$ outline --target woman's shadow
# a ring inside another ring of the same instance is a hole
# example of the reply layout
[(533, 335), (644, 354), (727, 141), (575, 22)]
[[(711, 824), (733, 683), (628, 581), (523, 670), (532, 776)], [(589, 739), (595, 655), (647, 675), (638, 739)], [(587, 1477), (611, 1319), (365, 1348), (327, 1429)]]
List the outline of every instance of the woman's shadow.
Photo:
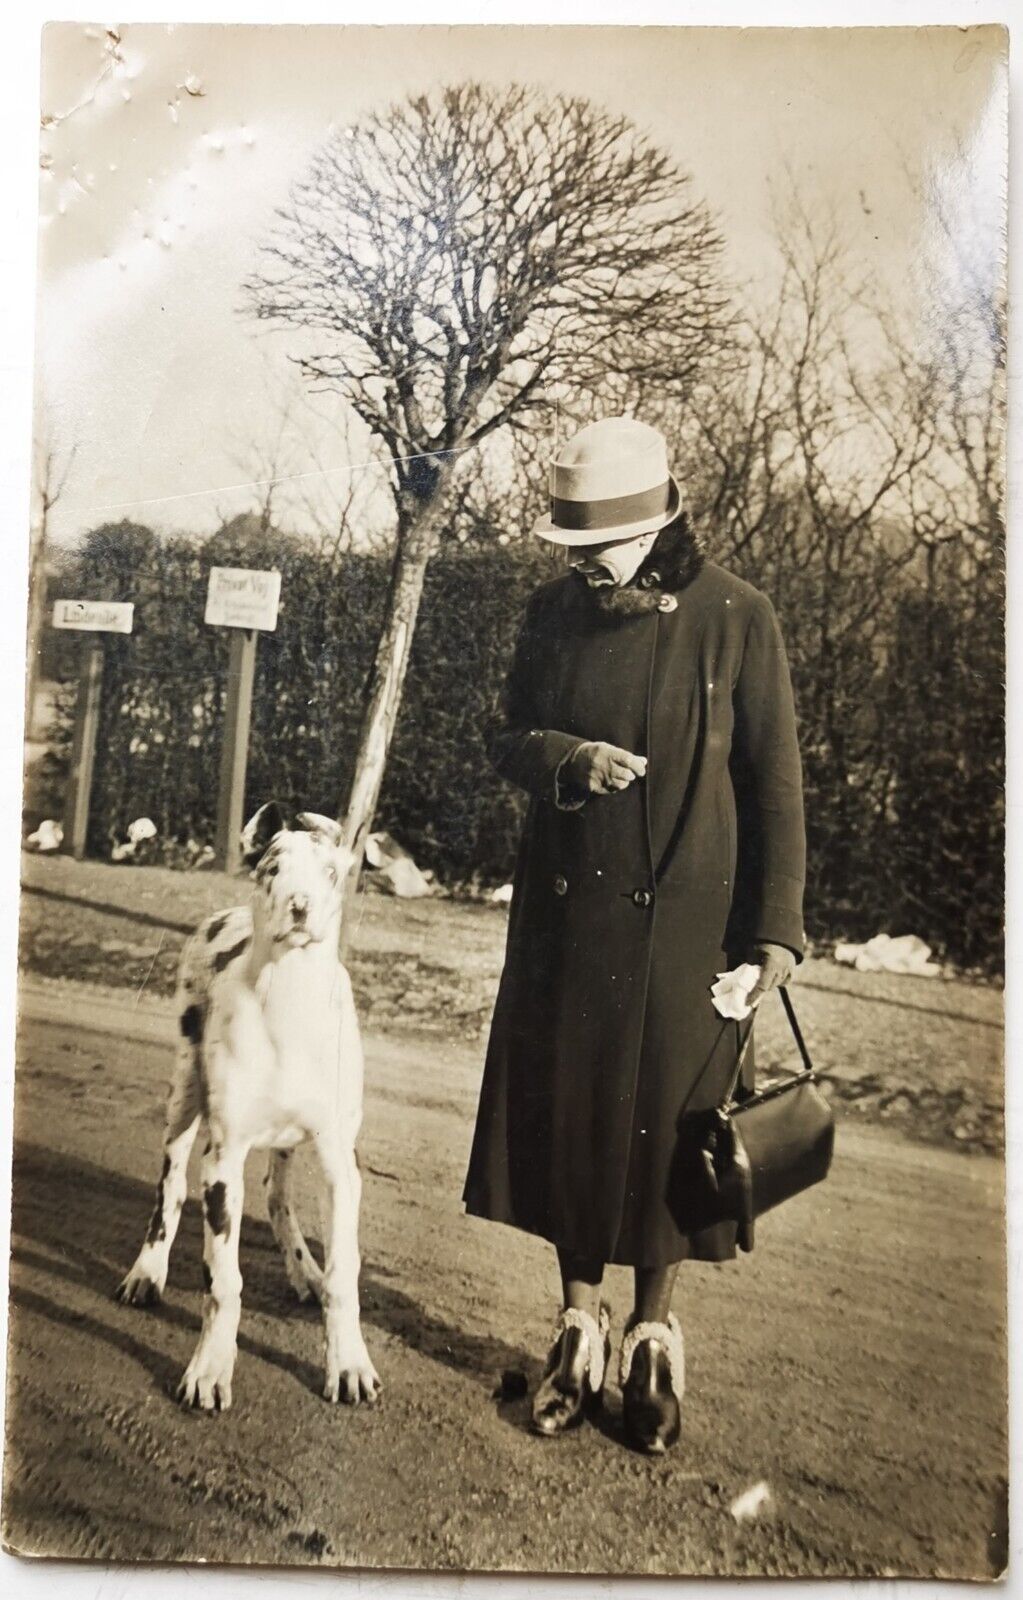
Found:
[[(140, 1317), (114, 1305), (112, 1295), (119, 1277), (134, 1258), (152, 1205), (152, 1188), (122, 1174), (39, 1144), (17, 1141), (13, 1163), (12, 1260), (54, 1280), (90, 1289), (109, 1316), (93, 1315), (66, 1303), (58, 1290), (54, 1298), (19, 1284), (12, 1284), (11, 1304), (29, 1309), (60, 1326), (84, 1330), (138, 1362), (161, 1388), (171, 1391), (181, 1374), (180, 1358), (139, 1338)], [(496, 1378), (503, 1368), (524, 1367), (530, 1358), (521, 1350), (487, 1334), (472, 1333), (433, 1314), (395, 1283), (386, 1266), (364, 1266), (359, 1280), (363, 1319), (433, 1361), (484, 1380)], [(318, 1394), (323, 1378), (317, 1365), (245, 1332), (245, 1309), (282, 1321), (298, 1313), (312, 1320), (320, 1315), (316, 1305), (299, 1308), (289, 1293), (276, 1244), (267, 1222), (245, 1215), (241, 1243), (244, 1290), (240, 1349), (285, 1371)], [(200, 1323), (202, 1224), (197, 1200), (186, 1201), (170, 1266), (168, 1287), (195, 1294), (194, 1312), (165, 1300), (147, 1314), (159, 1323), (197, 1335)], [(256, 1187), (250, 1176), (246, 1191), (251, 1195)]]

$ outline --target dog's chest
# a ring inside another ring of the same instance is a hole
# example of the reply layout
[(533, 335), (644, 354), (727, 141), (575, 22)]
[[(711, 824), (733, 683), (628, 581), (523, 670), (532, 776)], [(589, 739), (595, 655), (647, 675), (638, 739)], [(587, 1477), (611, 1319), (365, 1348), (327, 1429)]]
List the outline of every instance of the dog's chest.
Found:
[(265, 967), (257, 977), (254, 987), (267, 1037), (282, 1078), (318, 1076), (338, 1068), (343, 1054), (347, 993), (344, 972), (339, 965), (318, 969), (307, 963), (286, 959)]
[(355, 1126), (361, 1117), (362, 1059), (358, 1025), (348, 974), (336, 960), (316, 962), (300, 949), (242, 978), (239, 973), (220, 993), (212, 1020), (218, 1043), (206, 1062), (210, 1098), (221, 1119), (255, 1146), (288, 1145), (331, 1128)]

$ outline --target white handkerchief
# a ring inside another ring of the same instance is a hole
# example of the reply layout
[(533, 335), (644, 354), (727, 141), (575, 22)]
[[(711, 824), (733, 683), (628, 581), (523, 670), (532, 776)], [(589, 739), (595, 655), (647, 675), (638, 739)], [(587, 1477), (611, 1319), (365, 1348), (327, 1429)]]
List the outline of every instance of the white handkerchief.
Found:
[(715, 1008), (722, 1017), (737, 1020), (744, 1020), (752, 1013), (747, 997), (760, 976), (761, 969), (759, 965), (745, 963), (730, 972), (716, 974), (717, 981), (712, 985), (710, 990)]

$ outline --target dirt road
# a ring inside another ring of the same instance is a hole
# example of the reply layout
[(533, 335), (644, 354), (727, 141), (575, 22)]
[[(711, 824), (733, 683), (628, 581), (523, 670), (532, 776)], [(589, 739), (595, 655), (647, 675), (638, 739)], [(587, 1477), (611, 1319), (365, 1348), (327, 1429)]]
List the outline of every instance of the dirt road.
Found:
[[(677, 1307), (686, 1330), (689, 1377), (685, 1441), (669, 1459), (654, 1464), (623, 1447), (612, 1389), (606, 1422), (558, 1442), (539, 1442), (526, 1431), (524, 1402), (498, 1404), (490, 1395), (503, 1367), (536, 1368), (556, 1302), (548, 1248), (511, 1232), (460, 1217), (459, 1197), (478, 1079), (479, 1044), (369, 1034), (363, 1289), (367, 1338), (386, 1388), (378, 1411), (331, 1409), (318, 1396), (319, 1333), (316, 1313), (290, 1304), (263, 1210), (257, 1156), (250, 1167), (243, 1243), (244, 1307), (234, 1410), (216, 1419), (180, 1412), (168, 1397), (196, 1338), (200, 1296), (200, 1224), (194, 1200), (184, 1215), (165, 1306), (147, 1314), (115, 1305), (110, 1290), (134, 1254), (150, 1206), (173, 1024), (167, 1003), (27, 979), (18, 1084), (5, 1540), (19, 1550), (84, 1557), (704, 1573), (990, 1575), (1004, 1564), (1006, 1541), (1001, 1166), (991, 1157), (914, 1144), (892, 1129), (842, 1126), (832, 1180), (761, 1223), (756, 1254), (731, 1265), (685, 1267)], [(771, 1486), (773, 1512), (739, 1525), (728, 1510), (734, 1496), (761, 1479)], [(628, 1275), (615, 1271), (609, 1282), (620, 1332)]]

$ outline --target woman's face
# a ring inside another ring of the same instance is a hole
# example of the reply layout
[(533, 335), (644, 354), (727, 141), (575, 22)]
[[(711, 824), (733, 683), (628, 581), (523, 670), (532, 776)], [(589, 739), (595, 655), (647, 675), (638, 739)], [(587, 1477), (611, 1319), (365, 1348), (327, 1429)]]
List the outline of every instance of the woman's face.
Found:
[(604, 584), (622, 585), (629, 582), (636, 573), (658, 536), (655, 531), (625, 540), (611, 540), (589, 546), (571, 563), (590, 583), (598, 586)]

